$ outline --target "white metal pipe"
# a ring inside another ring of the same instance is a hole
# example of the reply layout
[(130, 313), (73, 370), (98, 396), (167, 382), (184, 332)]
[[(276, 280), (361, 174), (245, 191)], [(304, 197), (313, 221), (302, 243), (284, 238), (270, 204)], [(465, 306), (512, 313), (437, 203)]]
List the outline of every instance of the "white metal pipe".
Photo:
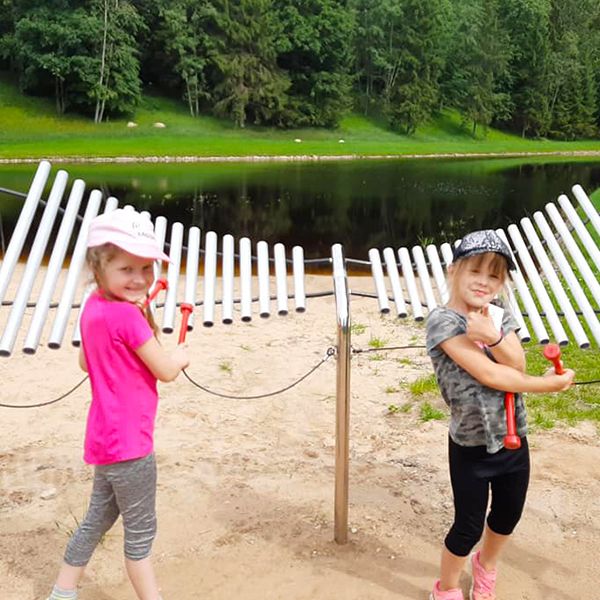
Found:
[(245, 237), (240, 239), (239, 245), (240, 255), (239, 261), (240, 263), (240, 285), (241, 307), (241, 318), (243, 322), (249, 322), (252, 317), (252, 273), (251, 250), (251, 242), (249, 238)]
[(561, 309), (577, 343), (581, 348), (585, 348), (589, 347), (590, 343), (572, 306), (554, 269), (531, 221), (528, 217), (520, 220), (521, 226), (527, 237), (534, 252), (539, 266), (540, 266)]
[(277, 243), (274, 247), (275, 273), (276, 285), (277, 307), (278, 314), (282, 316), (288, 314), (287, 272), (285, 246), (281, 243)]
[(385, 284), (383, 270), (379, 250), (372, 247), (368, 252), (368, 255), (371, 266), (371, 270), (377, 296), (380, 311), (382, 314), (386, 314), (390, 312), (389, 303)]
[[(516, 269), (510, 272), (510, 276), (520, 296), (538, 341), (543, 344), (548, 343), (549, 339), (549, 335), (536, 306), (533, 298), (522, 274), (505, 232), (501, 229), (497, 229), (496, 232), (505, 243), (511, 254)], [(513, 292), (511, 292), (510, 301), (510, 307), (513, 314), (517, 319), (521, 327), (519, 335), (523, 341), (525, 339), (521, 336), (523, 327), (526, 327), (522, 314), (518, 308), (518, 304)]]
[(449, 243), (445, 242), (441, 244), (440, 249), (442, 256), (447, 268), (452, 264), (453, 260), (453, 254), (452, 247)]
[(269, 268), (268, 245), (266, 241), (259, 241), (257, 244), (257, 264), (259, 295), (259, 313), (261, 317), (266, 318), (270, 316), (270, 300), (269, 277)]
[(412, 252), (417, 269), (420, 284), (423, 291), (428, 310), (430, 312), (438, 305), (434, 295), (423, 250), (421, 246), (413, 246)]
[(517, 334), (521, 340), (524, 343), (531, 341), (531, 335), (528, 328), (521, 311), (516, 298), (512, 287), (508, 281), (505, 290), (508, 296), (508, 307), (511, 313), (517, 321), (519, 327)]
[[(195, 308), (196, 304), (199, 260), (200, 240), (200, 228), (193, 226), (188, 230), (188, 238), (186, 258), (186, 272), (185, 279), (184, 302)], [(189, 315), (187, 326), (188, 331), (193, 330), (195, 319), (194, 320), (195, 311)]]
[(77, 290), (77, 286), (81, 271), (84, 264), (87, 250), (88, 231), (90, 222), (98, 213), (102, 197), (102, 193), (98, 190), (92, 190), (89, 197), (72, 255), (64, 286), (54, 320), (47, 346), (53, 349), (60, 348), (65, 332), (74, 297)]
[(302, 246), (294, 246), (292, 251), (294, 286), (294, 290), (295, 308), (296, 312), (304, 312), (306, 309), (306, 299), (304, 281), (305, 274), (304, 263), (304, 252)]
[(548, 294), (519, 231), (518, 227), (514, 224), (510, 224), (507, 228), (512, 240), (519, 255), (520, 261), (528, 276), (530, 285), (532, 286), (543, 310), (557, 343), (564, 345), (568, 343), (568, 338), (560, 320), (553, 306)]
[(548, 247), (565, 280), (569, 290), (573, 296), (583, 315), (597, 343), (600, 345), (600, 323), (576, 276), (560, 246), (544, 215), (541, 211), (536, 211), (533, 216), (536, 223), (546, 241)]
[(548, 203), (545, 208), (547, 213), (556, 229), (561, 237), (566, 248), (573, 260), (585, 282), (596, 303), (600, 306), (600, 286), (586, 259), (580, 249), (559, 212), (556, 206), (552, 203)]
[(30, 354), (35, 353), (39, 343), (50, 305), (60, 274), (83, 195), (85, 187), (83, 180), (79, 179), (74, 181), (67, 204), (53, 248), (42, 287), (36, 304), (23, 347), (23, 352)]
[(112, 212), (114, 210), (118, 207), (118, 200), (113, 195), (106, 200), (105, 207), (103, 213), (107, 214), (108, 213)]
[(162, 331), (166, 333), (172, 333), (175, 327), (177, 296), (181, 259), (183, 236), (183, 226), (180, 222), (176, 222), (171, 225), (170, 248), (169, 256), (170, 262), (168, 265), (167, 276), (168, 286), (166, 294), (163, 315)]
[(515, 296), (511, 286), (507, 286), (508, 292), (508, 307), (517, 321), (519, 327), (517, 334), (521, 341), (524, 343), (531, 341), (531, 335), (522, 315)]
[(437, 248), (434, 244), (431, 244), (426, 247), (426, 252), (431, 268), (433, 277), (437, 287), (441, 303), (444, 305), (448, 302), (449, 297), (448, 288), (442, 265), (439, 256)]
[(402, 290), (395, 254), (393, 249), (387, 246), (383, 251), (384, 258), (386, 265), (386, 269), (390, 283), (398, 317), (405, 318), (407, 315), (407, 311)]
[(412, 264), (409, 252), (406, 247), (401, 247), (398, 251), (399, 258), (410, 301), (412, 306), (413, 315), (416, 321), (422, 321), (424, 317), (421, 301), (414, 275)]
[(332, 249), (333, 275), (336, 304), (336, 312), (338, 324), (344, 326), (348, 324), (349, 316), (348, 293), (345, 264), (342, 247), (340, 244), (333, 244)]
[(217, 234), (213, 231), (209, 231), (205, 237), (204, 285), (203, 318), (203, 325), (209, 327), (214, 324), (215, 314), (215, 300), (217, 279), (216, 275), (217, 255)]
[(28, 193), (16, 223), (0, 267), (0, 307), (5, 296), (12, 274), (16, 265), (32, 222), (51, 168), (49, 161), (41, 161), (38, 167), (29, 189)]
[(67, 171), (59, 170), (53, 184), (37, 230), (34, 239), (22, 276), (21, 282), (17, 290), (0, 342), (0, 356), (9, 356), (12, 352), (18, 331), (23, 319), (24, 313), (45, 252), (63, 194), (65, 190), (68, 177)]
[(91, 294), (95, 289), (95, 285), (92, 284), (85, 287), (82, 297), (80, 304), (80, 307), (71, 340), (72, 345), (76, 347), (80, 347), (81, 343), (81, 319), (83, 311), (88, 300)]
[(579, 237), (586, 251), (593, 261), (597, 269), (600, 270), (600, 251), (567, 196), (563, 194), (559, 196), (558, 200), (562, 209), (573, 226)]
[(234, 239), (232, 235), (226, 233), (222, 240), (222, 249), (223, 253), (222, 262), (222, 322), (225, 324), (231, 324), (233, 321), (233, 301), (234, 279)]
[(600, 235), (600, 216), (586, 193), (583, 189), (581, 185), (577, 184), (572, 187), (572, 190), (579, 203), (579, 204), (589, 219), (597, 233)]
[[(167, 221), (163, 215), (156, 218), (154, 225), (154, 232), (157, 243), (160, 249), (164, 251), (164, 244), (166, 235)], [(154, 281), (156, 282), (161, 276), (162, 270), (162, 261), (156, 260), (153, 264)], [(156, 312), (156, 300), (152, 300), (149, 306), (151, 312), (154, 316)], [(153, 289), (154, 283), (151, 289)]]

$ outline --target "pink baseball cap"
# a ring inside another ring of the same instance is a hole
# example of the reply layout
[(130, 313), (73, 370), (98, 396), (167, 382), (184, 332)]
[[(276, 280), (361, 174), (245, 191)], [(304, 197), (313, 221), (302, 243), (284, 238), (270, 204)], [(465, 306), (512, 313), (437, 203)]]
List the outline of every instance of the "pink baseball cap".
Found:
[(155, 235), (150, 219), (133, 210), (116, 209), (108, 213), (105, 213), (94, 218), (90, 223), (87, 244), (88, 248), (99, 246), (108, 243), (112, 244), (131, 254), (140, 257), (170, 262), (169, 257), (161, 249)]

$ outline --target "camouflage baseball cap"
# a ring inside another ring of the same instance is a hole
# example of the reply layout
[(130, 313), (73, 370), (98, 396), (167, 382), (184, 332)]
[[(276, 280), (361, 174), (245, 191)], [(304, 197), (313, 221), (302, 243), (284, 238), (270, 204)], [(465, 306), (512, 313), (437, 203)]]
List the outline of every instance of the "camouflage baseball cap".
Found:
[(506, 259), (509, 270), (516, 270), (516, 266), (513, 260), (510, 250), (504, 242), (495, 231), (491, 230), (482, 230), (469, 233), (463, 237), (459, 245), (454, 248), (453, 253), (453, 261), (489, 252), (500, 254)]

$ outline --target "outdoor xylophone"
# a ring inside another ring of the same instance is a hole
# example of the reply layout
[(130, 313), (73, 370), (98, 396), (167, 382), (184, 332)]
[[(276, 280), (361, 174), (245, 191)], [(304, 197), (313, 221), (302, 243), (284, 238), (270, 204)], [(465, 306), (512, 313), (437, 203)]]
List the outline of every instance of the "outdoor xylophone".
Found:
[[(218, 320), (216, 308), (220, 308), (222, 324), (232, 325), (236, 305), (242, 322), (249, 323), (257, 312), (264, 319), (272, 314), (271, 302), (275, 301), (277, 315), (287, 315), (291, 298), (298, 313), (305, 312), (307, 297), (334, 295), (337, 326), (335, 526), (335, 540), (343, 544), (347, 538), (348, 506), (348, 479), (351, 330), (350, 297), (356, 295), (377, 298), (380, 314), (390, 314), (394, 305), (396, 316), (422, 321), (431, 310), (448, 300), (447, 269), (452, 261), (452, 248), (459, 240), (430, 245), (382, 249), (370, 248), (367, 260), (346, 258), (341, 244), (332, 244), (330, 257), (305, 260), (303, 247), (293, 246), (290, 259), (283, 244), (255, 243), (245, 236), (237, 241), (229, 233), (220, 237), (214, 232), (202, 232), (192, 225), (186, 233), (183, 224), (145, 213), (152, 222), (159, 244), (167, 248), (170, 259), (165, 279), (161, 275), (159, 263), (155, 268), (156, 283), (147, 304), (162, 317), (162, 332), (173, 333), (177, 305), (182, 311), (181, 341), (194, 326), (194, 307), (202, 306), (202, 325), (213, 326)], [(110, 212), (118, 206), (118, 200), (93, 189), (84, 202), (85, 183), (77, 178), (66, 197), (68, 174), (63, 169), (57, 172), (46, 200), (42, 196), (52, 170), (49, 161), (40, 161), (0, 264), (0, 356), (10, 357), (18, 340), (25, 355), (35, 354), (47, 330), (46, 345), (54, 350), (61, 347), (71, 320), (71, 344), (80, 345), (79, 319), (69, 319), (75, 310), (80, 311), (91, 291), (81, 286), (89, 222), (100, 212)], [(562, 346), (572, 340), (583, 349), (591, 346), (590, 336), (600, 347), (600, 283), (596, 275), (600, 270), (600, 250), (595, 240), (600, 236), (600, 216), (581, 186), (572, 187), (577, 206), (564, 194), (530, 217), (497, 232), (511, 250), (517, 269), (512, 272), (508, 301), (520, 327), (518, 334), (523, 342), (533, 339), (545, 345), (553, 338)], [(332, 292), (306, 292), (305, 271), (308, 264), (332, 269)], [(347, 266), (370, 270), (374, 292), (350, 292), (347, 281)], [(507, 394), (507, 445), (515, 447), (514, 396)], [(159, 291), (166, 290), (165, 302), (159, 306), (154, 302)], [(34, 308), (26, 327), (26, 308)], [(49, 259), (45, 269), (40, 268), (45, 257)], [(64, 259), (71, 248), (69, 266)], [(58, 279), (66, 271), (61, 289)], [(0, 192), (21, 194), (0, 188)], [(21, 259), (24, 267), (15, 269)], [(2, 315), (5, 305), (10, 313)]]

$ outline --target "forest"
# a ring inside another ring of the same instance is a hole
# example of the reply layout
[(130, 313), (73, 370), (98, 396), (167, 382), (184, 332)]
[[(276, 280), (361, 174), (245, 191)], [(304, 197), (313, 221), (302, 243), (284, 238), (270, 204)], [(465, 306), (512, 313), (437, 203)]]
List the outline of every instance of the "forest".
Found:
[(180, 99), (192, 116), (207, 114), (223, 117), (239, 128), (258, 125), (281, 128), (304, 127), (335, 127), (342, 116), (352, 110), (379, 120), (392, 130), (409, 135), (443, 109), (457, 110), (464, 126), (476, 136), (490, 125), (528, 138), (577, 139), (598, 137), (600, 121), (600, 3), (596, 0), (0, 0), (0, 69), (16, 82), (23, 94), (54, 98), (58, 114), (81, 113), (98, 123), (134, 113), (144, 94), (156, 94)]

